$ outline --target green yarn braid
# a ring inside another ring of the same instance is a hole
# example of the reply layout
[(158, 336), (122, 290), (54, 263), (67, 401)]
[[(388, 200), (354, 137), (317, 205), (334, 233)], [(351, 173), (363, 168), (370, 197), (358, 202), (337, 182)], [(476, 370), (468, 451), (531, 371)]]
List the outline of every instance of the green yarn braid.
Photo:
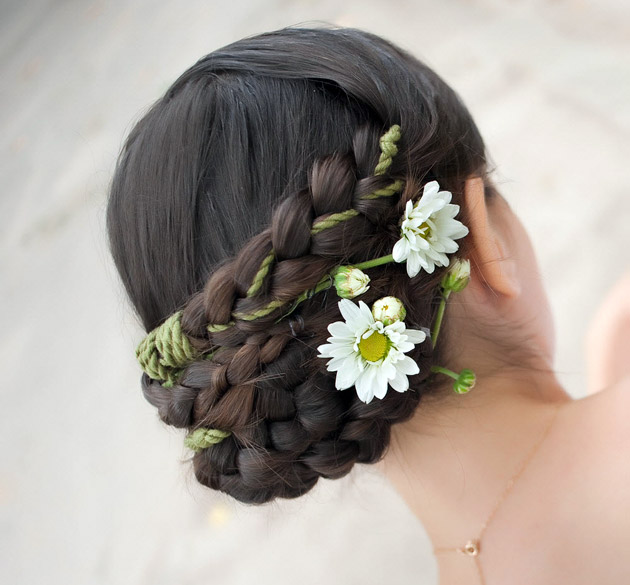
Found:
[(172, 386), (176, 379), (180, 369), (199, 357), (199, 353), (194, 347), (187, 336), (183, 333), (181, 325), (182, 312), (178, 311), (172, 315), (158, 327), (148, 334), (136, 349), (136, 356), (142, 368), (150, 378), (165, 381), (165, 386)]
[(234, 325), (234, 321), (231, 321), (226, 324), (208, 324), (207, 326), (207, 330), (212, 333), (219, 332), (221, 332), (227, 329), (233, 325)]
[(254, 296), (261, 288), (264, 280), (270, 270), (275, 258), (275, 253), (273, 248), (263, 260), (260, 267), (251, 284), (246, 294), (247, 298)]
[(217, 429), (203, 428), (199, 428), (187, 436), (184, 441), (185, 446), (193, 451), (198, 452), (220, 442), (231, 435), (231, 433), (227, 431), (222, 431)]
[(380, 138), (380, 144), (381, 154), (377, 165), (374, 172), (375, 175), (383, 175), (388, 171), (392, 163), (393, 158), (398, 152), (398, 148), (396, 144), (401, 136), (401, 129), (399, 125), (396, 124), (391, 126), (387, 132)]
[(268, 315), (278, 308), (284, 305), (286, 302), (278, 300), (274, 300), (269, 302), (266, 306), (251, 313), (233, 313), (233, 316), (240, 320), (249, 321), (255, 320)]
[(346, 211), (332, 214), (314, 223), (311, 229), (311, 234), (315, 235), (326, 229), (330, 228), (351, 218), (356, 216), (360, 213), (354, 209), (348, 209)]
[(398, 193), (403, 189), (404, 183), (402, 180), (397, 180), (392, 183), (381, 189), (376, 190), (369, 194), (362, 197), (362, 199), (369, 200), (377, 199), (381, 197), (388, 197)]

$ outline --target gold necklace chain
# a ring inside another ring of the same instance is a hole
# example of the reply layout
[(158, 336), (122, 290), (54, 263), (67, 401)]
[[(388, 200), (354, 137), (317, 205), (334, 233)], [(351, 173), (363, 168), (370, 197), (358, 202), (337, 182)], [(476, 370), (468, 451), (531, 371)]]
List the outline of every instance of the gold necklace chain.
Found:
[(475, 564), (481, 585), (486, 585), (481, 563), (480, 558), (480, 554), (482, 550), (481, 543), (483, 537), (487, 529), (500, 507), (524, 472), (551, 430), (557, 415), (561, 407), (557, 406), (545, 430), (526, 456), (521, 463), (516, 473), (509, 479), (497, 500), (492, 510), (483, 524), (476, 538), (468, 541), (463, 547), (451, 548), (434, 548), (434, 553), (437, 554), (455, 552), (466, 555), (473, 559)]

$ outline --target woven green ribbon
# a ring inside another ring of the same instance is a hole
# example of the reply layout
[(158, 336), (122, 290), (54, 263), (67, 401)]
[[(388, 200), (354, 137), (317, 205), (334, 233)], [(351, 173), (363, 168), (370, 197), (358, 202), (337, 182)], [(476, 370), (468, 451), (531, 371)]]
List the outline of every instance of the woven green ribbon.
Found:
[(217, 429), (199, 428), (191, 433), (185, 438), (184, 443), (186, 447), (196, 452), (198, 452), (220, 442), (231, 435), (231, 433), (226, 431), (221, 431)]
[(181, 322), (182, 311), (173, 314), (157, 328), (150, 332), (138, 346), (136, 352), (136, 356), (142, 368), (150, 378), (165, 381), (165, 386), (171, 386), (176, 380), (181, 368), (196, 360), (200, 354), (194, 347), (189, 339), (182, 330)]

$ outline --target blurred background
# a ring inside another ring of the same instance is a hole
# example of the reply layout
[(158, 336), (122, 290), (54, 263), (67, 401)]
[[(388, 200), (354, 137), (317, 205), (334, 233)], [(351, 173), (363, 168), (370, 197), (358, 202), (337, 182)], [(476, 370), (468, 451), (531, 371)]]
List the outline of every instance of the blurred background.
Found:
[(127, 304), (108, 254), (103, 224), (107, 189), (118, 149), (132, 124), (181, 72), (205, 53), (244, 36), (293, 24), (324, 22), (367, 29), (398, 43), (433, 66), (463, 97), (480, 126), (496, 166), (496, 180), (532, 234), (555, 314), (558, 337), (557, 371), (574, 396), (586, 393), (583, 344), (587, 326), (600, 300), (627, 264), (630, 241), (630, 4), (625, 0), (389, 0), (317, 0), (177, 1), (171, 0), (0, 0), (0, 219), (1, 370), (0, 443), (0, 572), (3, 584), (273, 584), (437, 584), (437, 570), (424, 529), (375, 469), (358, 469), (342, 481), (320, 483), (311, 494), (296, 501), (248, 509), (198, 487), (186, 463), (181, 433), (161, 426), (154, 408), (143, 400), (133, 353), (142, 334)]

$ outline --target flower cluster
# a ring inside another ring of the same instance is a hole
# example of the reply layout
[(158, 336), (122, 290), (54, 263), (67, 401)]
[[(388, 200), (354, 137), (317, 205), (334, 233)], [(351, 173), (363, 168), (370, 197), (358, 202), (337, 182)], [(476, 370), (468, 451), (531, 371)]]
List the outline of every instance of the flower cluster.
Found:
[(339, 303), (339, 309), (345, 321), (338, 321), (327, 326), (331, 335), (328, 339), (328, 343), (318, 347), (319, 357), (331, 359), (327, 365), (328, 371), (336, 371), (336, 389), (342, 390), (355, 386), (358, 396), (363, 402), (368, 403), (375, 397), (382, 399), (387, 392), (388, 384), (397, 392), (405, 392), (410, 387), (407, 376), (419, 373), (419, 369), (415, 361), (404, 354), (412, 350), (416, 344), (423, 342), (427, 334), (420, 330), (407, 329), (400, 317), (404, 315), (404, 308), (399, 300), (393, 297), (387, 297), (384, 303), (374, 304), (372, 310), (361, 300), (358, 305), (347, 299), (342, 299)]
[[(415, 361), (405, 354), (427, 338), (425, 331), (406, 328), (404, 321), (406, 312), (402, 302), (394, 297), (384, 297), (376, 301), (371, 309), (361, 300), (358, 305), (349, 300), (366, 292), (371, 279), (361, 270), (394, 261), (399, 263), (406, 262), (408, 277), (414, 277), (423, 269), (430, 274), (439, 266), (450, 266), (449, 255), (457, 251), (459, 247), (455, 240), (468, 235), (468, 228), (455, 218), (459, 211), (459, 206), (450, 203), (452, 196), (450, 192), (441, 190), (436, 180), (425, 184), (422, 197), (414, 204), (411, 200), (407, 202), (400, 232), (401, 238), (396, 242), (391, 256), (368, 261), (356, 266), (341, 266), (331, 273), (337, 293), (342, 299), (339, 303), (339, 309), (344, 320), (332, 323), (327, 327), (331, 335), (318, 349), (319, 357), (329, 359), (327, 370), (336, 373), (336, 389), (342, 390), (355, 386), (358, 397), (367, 404), (375, 397), (383, 399), (389, 386), (400, 393), (409, 390), (408, 376), (419, 374), (419, 368)], [(469, 261), (457, 259), (443, 278), (441, 284), (442, 300), (432, 334), (432, 343), (436, 343), (448, 295), (465, 289), (471, 274)], [(475, 378), (473, 371), (465, 370), (458, 374), (437, 366), (431, 370), (455, 378), (454, 389), (457, 393), (465, 393), (474, 386)]]

